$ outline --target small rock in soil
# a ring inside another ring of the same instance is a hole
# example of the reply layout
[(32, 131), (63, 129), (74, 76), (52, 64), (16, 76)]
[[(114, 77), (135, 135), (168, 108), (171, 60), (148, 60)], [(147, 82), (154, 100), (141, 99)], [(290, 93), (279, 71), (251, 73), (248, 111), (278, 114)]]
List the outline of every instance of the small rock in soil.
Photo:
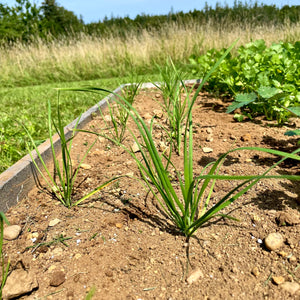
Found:
[(105, 274), (106, 276), (111, 278), (112, 276), (113, 278), (113, 272), (110, 270), (106, 271)]
[(207, 142), (212, 142), (213, 140), (213, 134), (212, 136), (211, 134), (207, 136), (206, 139)]
[(123, 225), (122, 223), (116, 223), (115, 226), (120, 229), (124, 226)]
[(285, 281), (285, 280), (283, 276), (273, 276), (272, 278), (273, 282), (277, 285), (283, 284)]
[(38, 288), (38, 283), (35, 276), (29, 272), (26, 271), (22, 269), (17, 269), (12, 271), (12, 272), (8, 277), (5, 285), (3, 289), (3, 293), (2, 295), (4, 300), (13, 299), (22, 295), (27, 294), (34, 290)]
[(186, 281), (187, 281), (188, 284), (191, 284), (197, 281), (204, 276), (202, 271), (200, 269), (196, 269), (198, 270), (193, 271), (189, 276)]
[(211, 129), (210, 127), (206, 129), (206, 131), (208, 134), (212, 134), (213, 130), (212, 132), (212, 127)]
[(152, 118), (151, 114), (149, 113), (145, 113), (143, 116), (143, 118), (147, 120), (151, 120)]
[(287, 225), (292, 226), (300, 223), (300, 220), (299, 215), (294, 214), (296, 213), (280, 212), (278, 216), (277, 215), (276, 220), (279, 226), (285, 226)]
[(106, 115), (105, 117), (104, 115), (104, 120), (108, 122), (112, 121), (112, 119), (110, 115)]
[(21, 227), (18, 225), (12, 225), (10, 226), (9, 226), (5, 228), (4, 229), (3, 234), (3, 238), (7, 240), (12, 240), (16, 239), (19, 235), (21, 231)]
[(258, 267), (254, 267), (251, 271), (252, 274), (257, 277), (257, 275), (258, 277), (260, 273)]
[(284, 251), (280, 251), (278, 254), (284, 258), (288, 256), (288, 253)]
[(161, 110), (155, 109), (154, 108), (153, 113), (155, 116), (156, 117), (160, 119), (163, 117), (163, 112)]
[(251, 136), (248, 132), (247, 134), (243, 135), (241, 138), (242, 141), (245, 142), (251, 141)]
[(140, 150), (136, 142), (134, 142), (134, 144), (132, 146), (132, 151), (135, 153), (140, 151)]
[(295, 256), (291, 256), (290, 258), (289, 256), (289, 262), (292, 263), (296, 263), (297, 262), (297, 258)]
[(64, 283), (66, 279), (65, 277), (65, 273), (62, 271), (58, 271), (54, 272), (51, 276), (50, 281), (50, 286), (57, 287)]
[(267, 249), (272, 251), (278, 249), (283, 246), (284, 240), (281, 234), (279, 233), (271, 233), (266, 237), (264, 242)]
[(298, 283), (294, 282), (285, 282), (281, 284), (280, 287), (284, 290), (288, 292), (292, 295), (296, 293), (299, 290), (300, 286)]
[(213, 149), (208, 147), (203, 147), (202, 149), (204, 153), (208, 153), (213, 152)]
[(82, 163), (80, 166), (82, 169), (88, 170), (92, 168), (92, 166), (91, 165)]
[(51, 220), (49, 223), (49, 227), (52, 227), (56, 225), (60, 222), (60, 220), (56, 218), (56, 219)]

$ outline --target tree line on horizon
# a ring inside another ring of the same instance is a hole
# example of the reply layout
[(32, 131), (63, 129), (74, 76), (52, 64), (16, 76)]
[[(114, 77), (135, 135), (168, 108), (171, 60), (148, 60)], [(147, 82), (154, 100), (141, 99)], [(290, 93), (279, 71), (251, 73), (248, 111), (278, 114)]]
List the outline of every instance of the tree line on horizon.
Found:
[(273, 25), (277, 26), (285, 23), (294, 24), (299, 23), (300, 19), (300, 5), (294, 6), (284, 6), (280, 9), (274, 5), (267, 5), (255, 3), (251, 4), (235, 1), (232, 7), (218, 3), (213, 7), (209, 6), (206, 2), (203, 10), (194, 10), (187, 13), (179, 12), (171, 12), (166, 15), (150, 15), (144, 14), (138, 15), (133, 19), (126, 17), (106, 17), (101, 21), (85, 24), (81, 16), (76, 16), (74, 12), (68, 10), (61, 6), (54, 0), (44, 0), (39, 7), (28, 0), (16, 0), (15, 6), (10, 6), (0, 3), (0, 44), (12, 44), (18, 41), (25, 42), (30, 42), (38, 38), (47, 40), (67, 36), (75, 36), (80, 33), (84, 32), (85, 34), (104, 37), (112, 36), (127, 37), (129, 32), (137, 33), (143, 30), (154, 31), (162, 30), (166, 25), (175, 24), (184, 27), (192, 23), (200, 25), (211, 24), (217, 28), (223, 28), (227, 26), (241, 26), (250, 25), (254, 27), (257, 26)]

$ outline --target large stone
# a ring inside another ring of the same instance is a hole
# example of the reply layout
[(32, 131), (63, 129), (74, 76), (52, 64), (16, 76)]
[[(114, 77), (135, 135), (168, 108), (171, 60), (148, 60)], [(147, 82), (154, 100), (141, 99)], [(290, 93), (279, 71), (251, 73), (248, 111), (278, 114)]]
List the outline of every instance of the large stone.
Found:
[(187, 280), (186, 280), (188, 284), (191, 284), (199, 280), (199, 279), (204, 277), (203, 272), (199, 269), (198, 269), (194, 271), (188, 276)]
[(21, 227), (18, 225), (12, 225), (10, 226), (9, 226), (5, 228), (4, 229), (3, 234), (3, 238), (7, 240), (12, 240), (16, 239), (19, 235), (21, 231)]
[(3, 289), (3, 300), (13, 299), (22, 295), (27, 294), (34, 290), (38, 288), (38, 283), (35, 276), (29, 272), (26, 271), (22, 269), (15, 269), (8, 277), (6, 283)]
[(213, 149), (208, 147), (203, 147), (202, 150), (204, 153), (208, 153), (213, 152)]
[(64, 283), (66, 279), (65, 274), (63, 271), (58, 271), (54, 272), (51, 276), (50, 282), (50, 286), (54, 286), (55, 287), (59, 286)]
[(284, 240), (281, 234), (279, 233), (271, 233), (266, 237), (264, 242), (267, 249), (272, 251), (278, 249), (283, 246)]

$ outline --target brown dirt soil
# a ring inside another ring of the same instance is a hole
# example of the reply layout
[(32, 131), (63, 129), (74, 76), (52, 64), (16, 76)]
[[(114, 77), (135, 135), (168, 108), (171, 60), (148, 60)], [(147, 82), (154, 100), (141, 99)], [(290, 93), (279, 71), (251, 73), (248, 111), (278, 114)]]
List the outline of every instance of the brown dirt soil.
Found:
[[(285, 282), (300, 282), (300, 228), (299, 219), (300, 183), (284, 180), (263, 180), (235, 202), (224, 211), (241, 222), (220, 218), (215, 218), (198, 230), (190, 240), (189, 252), (191, 265), (187, 270), (187, 241), (165, 217), (152, 195), (145, 190), (138, 180), (127, 178), (122, 178), (79, 206), (69, 209), (37, 189), (33, 190), (28, 197), (12, 208), (6, 214), (11, 224), (18, 224), (22, 226), (21, 234), (16, 240), (4, 242), (4, 254), (11, 259), (11, 270), (22, 267), (36, 277), (39, 287), (20, 299), (84, 299), (91, 287), (97, 288), (93, 299), (285, 299), (300, 299), (300, 290), (293, 294), (274, 282), (280, 275)], [(220, 154), (230, 149), (242, 146), (258, 146), (292, 152), (297, 146), (297, 138), (284, 136), (287, 127), (280, 128), (262, 118), (253, 122), (247, 121), (240, 123), (233, 121), (233, 116), (225, 113), (229, 102), (214, 98), (204, 93), (198, 97), (193, 113), (194, 131), (194, 154), (195, 176), (209, 162), (218, 158)], [(78, 182), (82, 182), (76, 193), (77, 198), (115, 175), (128, 174), (139, 177), (139, 173), (133, 160), (127, 153), (101, 137), (84, 162), (92, 168), (80, 170)], [(241, 151), (230, 154), (221, 169), (223, 174), (260, 174), (278, 160), (276, 156), (250, 151)], [(157, 90), (142, 90), (138, 96), (135, 105), (148, 123), (150, 115), (157, 115), (156, 122), (163, 124), (165, 116), (160, 118), (158, 101), (163, 100)], [(79, 133), (74, 141), (74, 160), (78, 160), (94, 139), (94, 135)], [(284, 245), (274, 252), (266, 249), (263, 242), (268, 233), (279, 232), (284, 237)], [(210, 205), (216, 203), (236, 182), (221, 181), (216, 183)], [(290, 160), (277, 167), (271, 174), (300, 174), (300, 165)], [(51, 242), (60, 236), (65, 237), (67, 246), (60, 242), (47, 246), (36, 247), (39, 242)], [(100, 117), (96, 117), (87, 127), (93, 131), (104, 126)], [(189, 285), (185, 279), (196, 270), (201, 270), (199, 280)], [(156, 125), (153, 133), (158, 145), (164, 138), (164, 131)], [(179, 166), (183, 158), (173, 153), (175, 164)], [(133, 140), (128, 134), (124, 144), (133, 145)], [(290, 123), (300, 127), (299, 120), (292, 118)], [(203, 153), (203, 147), (213, 148), (212, 153)], [(60, 220), (55, 226), (49, 226), (49, 222), (55, 219)], [(277, 220), (280, 216), (287, 226), (280, 226)], [(55, 278), (58, 286), (52, 285)], [(133, 128), (131, 121), (128, 127)]]

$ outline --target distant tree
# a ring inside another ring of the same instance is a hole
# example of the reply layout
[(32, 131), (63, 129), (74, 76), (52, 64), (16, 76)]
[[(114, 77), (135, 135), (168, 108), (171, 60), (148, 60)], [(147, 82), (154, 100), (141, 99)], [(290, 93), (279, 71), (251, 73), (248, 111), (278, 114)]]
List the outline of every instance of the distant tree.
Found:
[(71, 11), (66, 10), (64, 7), (58, 5), (55, 0), (46, 0), (42, 2), (41, 7), (43, 17), (42, 22), (43, 33), (51, 33), (53, 36), (66, 35), (83, 30), (84, 26), (83, 20), (80, 17), (80, 19)]
[(4, 41), (9, 42), (18, 40), (27, 41), (29, 40), (39, 32), (40, 28), (40, 11), (36, 4), (32, 4), (27, 0), (16, 0), (16, 4), (13, 8), (3, 4), (0, 4), (0, 41)]

